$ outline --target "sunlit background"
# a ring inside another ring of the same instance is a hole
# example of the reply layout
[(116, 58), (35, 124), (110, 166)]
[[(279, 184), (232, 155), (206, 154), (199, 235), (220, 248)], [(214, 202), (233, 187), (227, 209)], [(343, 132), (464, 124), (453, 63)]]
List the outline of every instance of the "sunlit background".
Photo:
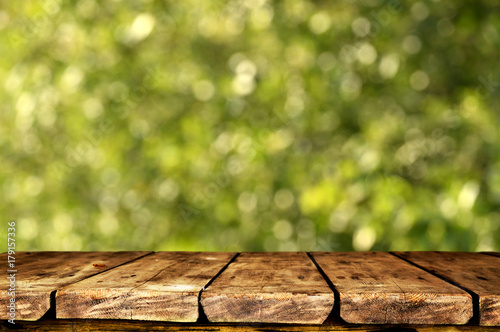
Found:
[(303, 1), (228, 0), (224, 1), (2, 1), (0, 7), (0, 155), (1, 238), (7, 238), (7, 221), (16, 220), (17, 250), (386, 250), (500, 250), (500, 56), (500, 8), (497, 1), (413, 1), (385, 0)]

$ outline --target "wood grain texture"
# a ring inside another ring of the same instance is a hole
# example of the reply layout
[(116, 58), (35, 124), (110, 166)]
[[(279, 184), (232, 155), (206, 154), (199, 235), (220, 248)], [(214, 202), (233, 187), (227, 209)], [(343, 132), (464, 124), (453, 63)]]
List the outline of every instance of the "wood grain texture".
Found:
[(500, 252), (493, 252), (489, 251), (487, 252), (483, 252), (481, 253), (491, 255), (493, 256), (500, 257)]
[[(340, 323), (317, 325), (261, 324), (224, 324), (202, 323), (177, 323), (119, 320), (69, 320), (71, 319), (58, 320), (52, 319), (48, 320), (43, 320), (32, 322), (17, 322), (16, 327), (25, 331), (48, 331), (53, 332), (60, 331), (62, 332), (71, 331), (75, 332), (80, 331), (158, 331), (176, 331), (180, 332), (193, 331), (205, 332), (209, 331), (216, 332), (262, 332), (266, 331), (271, 332), (352, 332), (356, 331), (375, 332), (465, 332), (485, 332), (500, 331), (500, 328), (465, 325), (458, 325), (454, 326), (446, 325), (363, 325)], [(5, 324), (0, 327), (1, 331), (8, 331), (9, 326)]]
[(479, 324), (486, 326), (495, 326), (500, 325), (500, 258), (492, 255), (479, 253), (437, 252), (396, 252), (395, 254), (412, 262), (435, 274), (440, 276), (464, 288), (477, 295), (479, 300)]
[(162, 321), (195, 322), (198, 318), (198, 299), (199, 293), (216, 274), (234, 257), (235, 253), (197, 252), (158, 252), (94, 277), (58, 290), (56, 294), (56, 310), (57, 318), (86, 318), (152, 320)]
[(309, 258), (306, 253), (288, 253), (284, 252), (264, 253), (243, 253), (201, 294), (201, 303), (209, 321), (214, 322), (238, 322), (320, 324), (326, 319), (333, 308), (334, 300), (333, 292)]
[(472, 316), (472, 300), (470, 295), (464, 291), (398, 258), (383, 252), (351, 252), (347, 253), (321, 252), (316, 252), (311, 255), (339, 292), (340, 300), (340, 315), (347, 323), (366, 324), (466, 324)]
[[(17, 252), (15, 256), (16, 282), (16, 320), (36, 320), (42, 317), (50, 308), (50, 294), (58, 288), (76, 282), (124, 263), (145, 255), (150, 252)], [(5, 277), (0, 279), (0, 303), (6, 304), (11, 299), (8, 295), (9, 280)], [(8, 319), (6, 310), (0, 310), (0, 319)], [(0, 261), (7, 262), (7, 254), (1, 254)]]

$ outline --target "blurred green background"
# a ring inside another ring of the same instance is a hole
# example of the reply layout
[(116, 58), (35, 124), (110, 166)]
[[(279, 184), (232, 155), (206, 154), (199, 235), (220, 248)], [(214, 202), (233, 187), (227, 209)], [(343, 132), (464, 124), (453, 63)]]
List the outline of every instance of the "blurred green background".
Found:
[(500, 250), (500, 92), (500, 8), (497, 1), (431, 1), (405, 2), (396, 0), (324, 1), (287, 0), (167, 1), (5, 1), (0, 2), (0, 149), (1, 237), (6, 238), (8, 220), (17, 221), (17, 250), (460, 250), (465, 251)]

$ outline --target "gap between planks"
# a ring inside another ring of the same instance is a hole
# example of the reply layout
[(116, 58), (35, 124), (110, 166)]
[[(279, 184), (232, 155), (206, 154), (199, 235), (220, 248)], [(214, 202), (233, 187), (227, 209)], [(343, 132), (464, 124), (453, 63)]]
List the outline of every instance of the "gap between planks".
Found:
[(499, 253), (481, 253), (459, 252), (441, 252), (395, 252), (395, 254), (411, 262), (427, 272), (436, 275), (450, 283), (459, 286), (473, 295), (475, 307), (477, 311), (477, 318), (479, 325), (488, 326), (500, 326), (500, 260), (498, 257)]
[(469, 294), (473, 300), (472, 304), (472, 308), (473, 314), (471, 318), (468, 323), (475, 324), (479, 324), (479, 298), (477, 294), (459, 284), (452, 281), (448, 279), (443, 276), (436, 273), (400, 255), (396, 252), (390, 252), (390, 254), (418, 268), (436, 277), (441, 279), (446, 282), (461, 289)]
[(210, 322), (225, 323), (257, 323), (322, 324), (332, 312), (335, 295), (308, 255), (304, 252), (244, 252), (201, 294), (201, 303)]
[[(53, 306), (52, 293), (62, 287), (86, 279), (91, 276), (97, 275), (116, 266), (145, 255), (150, 252), (71, 252), (67, 251), (59, 252), (16, 252), (16, 259), (16, 320), (38, 320), (49, 312)], [(0, 279), (0, 299), (8, 301), (10, 297), (7, 293), (7, 279)], [(0, 319), (8, 319), (6, 311), (0, 311)]]
[(185, 322), (196, 322), (199, 318), (200, 311), (199, 302), (200, 291), (234, 258), (235, 253), (225, 252), (155, 252), (155, 253), (119, 268), (113, 269), (97, 276), (58, 290), (56, 295), (57, 313), (57, 318), (74, 319), (128, 319)]
[[(311, 252), (306, 252), (307, 255), (310, 261), (314, 264), (316, 268), (328, 285), (336, 298), (335, 299), (332, 312), (335, 317), (335, 312), (340, 312), (340, 301), (337, 301), (339, 294), (335, 286), (327, 276), (311, 255)], [(201, 297), (203, 292), (234, 262), (240, 253), (236, 253), (226, 265), (212, 277), (204, 287), (199, 291), (197, 299), (198, 299), (198, 311), (204, 313), (204, 309), (201, 303)], [(415, 266), (429, 274), (436, 276), (450, 284), (458, 287), (466, 291), (470, 294), (475, 294), (454, 282), (433, 273), (412, 262), (407, 260), (403, 257), (399, 257), (396, 253), (390, 252), (390, 254), (414, 266)], [(119, 267), (154, 254), (154, 252), (149, 252), (143, 256), (134, 258), (129, 261), (126, 261), (116, 266), (110, 267), (107, 271), (115, 269)], [(93, 275), (89, 275), (78, 281), (79, 282), (104, 273), (104, 271), (100, 271)], [(197, 322), (204, 323), (205, 318), (200, 316)], [(481, 253), (490, 256), (499, 256), (489, 253)], [(51, 304), (50, 308), (52, 308), (52, 300)], [(473, 304), (476, 304), (475, 299)], [(56, 290), (52, 292), (58, 291)]]
[(201, 296), (204, 290), (209, 287), (212, 283), (219, 275), (223, 273), (223, 271), (227, 269), (230, 264), (236, 260), (236, 258), (240, 255), (239, 251), (238, 253), (235, 253), (235, 254), (227, 264), (207, 283), (200, 291), (198, 295), (198, 310), (199, 314), (197, 322), (200, 323), (208, 323), (208, 319), (201, 304)]
[(335, 320), (344, 322), (340, 315), (340, 294), (338, 290), (323, 270), (316, 261), (313, 256), (311, 252), (307, 252), (307, 255), (312, 262), (315, 266), (323, 278), (327, 283), (334, 294), (334, 304), (332, 310), (327, 319), (327, 321)]
[(472, 315), (472, 299), (468, 293), (408, 263), (385, 252), (312, 252), (311, 255), (340, 294), (340, 317), (349, 323), (360, 324), (466, 324)]

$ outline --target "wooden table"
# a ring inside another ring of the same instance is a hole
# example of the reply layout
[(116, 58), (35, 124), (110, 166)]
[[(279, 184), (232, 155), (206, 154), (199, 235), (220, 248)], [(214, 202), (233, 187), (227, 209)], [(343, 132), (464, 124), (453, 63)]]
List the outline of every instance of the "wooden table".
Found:
[[(500, 330), (500, 255), (495, 253), (417, 252), (252, 252), (238, 253), (216, 252), (18, 252), (6, 278), (0, 279), (0, 296), (5, 307), (15, 299), (15, 326), (9, 322), (8, 308), (0, 311), (3, 331), (13, 327), (44, 331), (88, 330), (103, 331), (119, 330), (270, 331), (425, 331), (429, 330), (458, 331)], [(9, 292), (13, 274), (15, 281), (15, 297)], [(1, 258), (7, 262), (7, 252)]]

